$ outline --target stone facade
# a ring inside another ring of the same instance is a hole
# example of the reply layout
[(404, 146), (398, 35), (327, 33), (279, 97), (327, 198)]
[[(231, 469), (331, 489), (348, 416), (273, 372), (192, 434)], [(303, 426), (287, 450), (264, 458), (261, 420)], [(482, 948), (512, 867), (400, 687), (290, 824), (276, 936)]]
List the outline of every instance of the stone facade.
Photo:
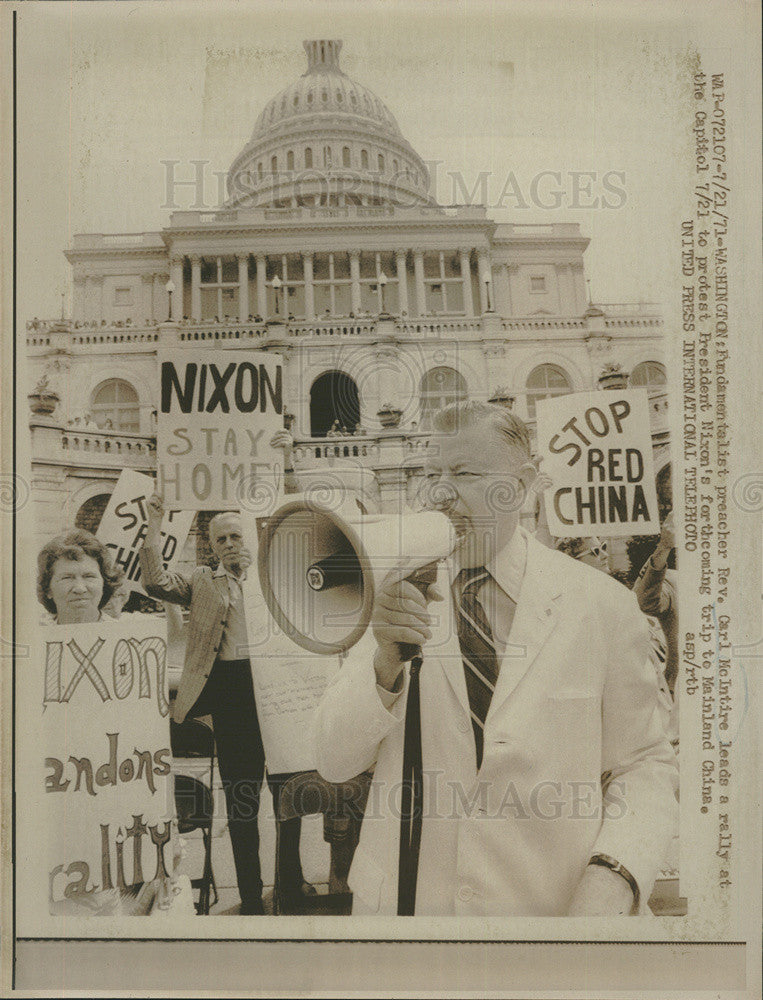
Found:
[[(596, 389), (604, 365), (615, 363), (652, 394), (655, 444), (664, 460), (667, 447), (662, 322), (658, 309), (646, 303), (590, 306), (586, 293), (584, 254), (589, 242), (574, 223), (558, 221), (542, 225), (497, 224), (480, 205), (440, 206), (429, 197), (427, 169), (380, 100), (340, 71), (338, 42), (307, 42), (308, 72), (267, 104), (228, 176), (228, 202), (216, 211), (176, 211), (160, 233), (77, 235), (67, 250), (74, 286), (72, 318), (58, 322), (31, 321), (26, 328), (32, 395), (41, 378), (59, 398), (51, 412), (31, 412), (34, 493), (41, 541), (74, 522), (84, 505), (109, 492), (123, 467), (154, 470), (158, 345), (280, 352), (285, 361), (285, 391), (299, 467), (309, 482), (330, 476), (361, 478), (366, 495), (387, 510), (414, 500), (432, 411), (455, 398), (489, 399), (498, 391), (533, 428), (535, 399), (547, 393)], [(400, 411), (396, 426), (389, 426), (388, 410)]]

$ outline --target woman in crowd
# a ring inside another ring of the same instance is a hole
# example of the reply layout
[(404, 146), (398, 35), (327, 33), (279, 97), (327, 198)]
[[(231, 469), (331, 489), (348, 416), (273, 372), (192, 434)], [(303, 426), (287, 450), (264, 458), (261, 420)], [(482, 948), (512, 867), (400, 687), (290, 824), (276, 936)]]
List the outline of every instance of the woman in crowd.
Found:
[(80, 529), (74, 529), (48, 542), (39, 553), (37, 591), (39, 601), (52, 616), (57, 624), (74, 624), (100, 621), (102, 611), (121, 581), (122, 573), (114, 567), (109, 551), (93, 534)]

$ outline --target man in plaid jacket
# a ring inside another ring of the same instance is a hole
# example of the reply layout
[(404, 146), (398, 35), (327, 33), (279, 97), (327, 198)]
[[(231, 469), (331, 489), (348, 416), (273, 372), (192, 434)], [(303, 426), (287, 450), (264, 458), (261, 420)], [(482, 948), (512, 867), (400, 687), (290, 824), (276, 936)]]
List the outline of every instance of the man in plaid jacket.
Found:
[[(159, 600), (189, 608), (188, 633), (184, 666), (173, 710), (173, 720), (179, 724), (187, 717), (212, 716), (219, 767), (225, 793), (230, 834), (241, 904), (241, 914), (263, 914), (258, 822), (259, 797), (265, 769), (265, 758), (254, 695), (241, 583), (252, 560), (244, 543), (240, 516), (234, 512), (220, 513), (211, 519), (208, 530), (210, 546), (220, 562), (216, 571), (201, 565), (189, 576), (165, 570), (160, 553), (160, 528), (164, 514), (163, 499), (156, 494), (149, 500), (147, 534), (139, 557), (146, 593)], [(303, 880), (299, 854), (300, 818), (281, 823), (281, 862), (289, 880), (288, 888), (296, 895), (313, 890)], [(271, 446), (284, 449), (285, 493), (296, 492), (297, 485), (292, 466), (292, 439), (287, 431), (281, 431), (271, 440)], [(271, 783), (271, 791), (277, 800), (278, 786)]]

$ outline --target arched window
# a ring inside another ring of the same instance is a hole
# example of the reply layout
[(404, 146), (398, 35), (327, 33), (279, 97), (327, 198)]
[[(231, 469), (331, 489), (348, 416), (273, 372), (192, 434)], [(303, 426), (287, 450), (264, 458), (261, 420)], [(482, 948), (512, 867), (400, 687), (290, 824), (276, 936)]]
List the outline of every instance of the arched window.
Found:
[(331, 168), (332, 164), (332, 152), (330, 146), (324, 146), (323, 151), (324, 166), (327, 168)]
[(310, 390), (310, 417), (312, 437), (324, 437), (335, 423), (344, 428), (351, 433), (360, 421), (360, 410), (357, 383), (343, 371), (333, 370), (324, 373), (316, 378)]
[(647, 361), (639, 364), (632, 370), (629, 380), (630, 387), (637, 388), (643, 387), (650, 391), (664, 387), (667, 383), (666, 370), (662, 364), (652, 361)]
[(351, 163), (351, 156), (350, 147), (344, 146), (342, 153), (342, 162), (344, 167), (350, 167)]
[(526, 382), (527, 394), (527, 410), (529, 419), (534, 420), (536, 413), (536, 404), (538, 400), (566, 394), (573, 390), (568, 376), (565, 371), (556, 365), (548, 364), (543, 364), (533, 369)]
[(260, 161), (257, 165), (257, 171), (258, 179), (262, 181), (264, 171), (263, 170), (263, 165)]
[(287, 153), (287, 170), (292, 171), (295, 169), (295, 162), (294, 153), (291, 149)]
[(138, 433), (140, 428), (138, 395), (132, 385), (122, 379), (110, 379), (97, 387), (92, 397), (90, 409), (92, 416), (99, 428), (125, 432)]
[(369, 167), (369, 162), (368, 151), (365, 149), (361, 149), (361, 168), (367, 170)]
[(304, 159), (305, 167), (308, 169), (313, 167), (313, 156), (311, 147), (306, 147), (304, 157), (305, 155), (305, 161)]
[(460, 373), (452, 368), (444, 366), (438, 366), (426, 372), (420, 382), (421, 430), (429, 430), (436, 412), (453, 403), (467, 399), (468, 394), (466, 381)]
[(377, 160), (379, 173), (384, 173), (385, 165), (384, 156), (380, 153)]
[(277, 156), (273, 155), (271, 158), (271, 173), (276, 174), (278, 171), (278, 165)]
[(98, 529), (102, 518), (111, 496), (109, 493), (105, 493), (95, 495), (83, 503), (77, 512), (75, 518), (74, 527), (85, 530), (95, 534)]
[(392, 164), (393, 174), (397, 175), (399, 168), (398, 160), (397, 159), (393, 159)]

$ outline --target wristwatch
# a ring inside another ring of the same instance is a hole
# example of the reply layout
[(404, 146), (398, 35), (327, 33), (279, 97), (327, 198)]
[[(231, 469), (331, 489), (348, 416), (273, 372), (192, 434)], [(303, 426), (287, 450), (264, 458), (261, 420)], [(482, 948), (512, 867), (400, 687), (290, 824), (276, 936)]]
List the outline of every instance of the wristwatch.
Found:
[(607, 868), (621, 876), (627, 882), (631, 889), (634, 897), (634, 911), (638, 911), (640, 896), (640, 892), (638, 884), (634, 876), (619, 862), (611, 856), (604, 854), (594, 854), (589, 861), (589, 865), (594, 865)]

